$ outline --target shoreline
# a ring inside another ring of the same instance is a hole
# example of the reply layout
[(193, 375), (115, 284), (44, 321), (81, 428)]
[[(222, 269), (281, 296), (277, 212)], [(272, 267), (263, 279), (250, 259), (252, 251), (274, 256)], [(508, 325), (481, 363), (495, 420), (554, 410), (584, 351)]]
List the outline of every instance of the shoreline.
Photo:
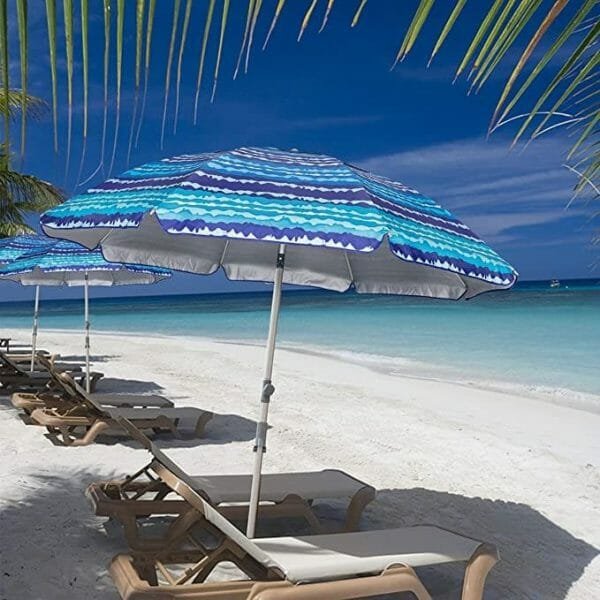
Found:
[[(278, 342), (277, 349), (307, 356), (324, 357), (344, 363), (365, 367), (376, 373), (401, 377), (417, 381), (426, 381), (456, 385), (471, 389), (519, 395), (525, 399), (531, 399), (600, 416), (600, 395), (567, 388), (555, 387), (487, 378), (482, 373), (480, 378), (467, 378), (461, 375), (458, 369), (446, 366), (441, 367), (444, 375), (435, 374), (432, 366), (416, 360), (375, 354), (294, 343)], [(130, 331), (124, 332), (113, 330), (92, 330), (92, 347), (94, 336), (131, 336), (137, 338), (151, 338), (157, 340), (185, 340), (191, 343), (204, 342), (236, 346), (243, 346), (264, 349), (264, 340), (228, 339), (197, 335), (151, 333)], [(2, 330), (14, 334), (14, 337), (26, 341), (31, 335), (31, 331), (21, 328), (7, 328)], [(78, 335), (78, 329), (44, 328), (43, 331), (49, 334)]]

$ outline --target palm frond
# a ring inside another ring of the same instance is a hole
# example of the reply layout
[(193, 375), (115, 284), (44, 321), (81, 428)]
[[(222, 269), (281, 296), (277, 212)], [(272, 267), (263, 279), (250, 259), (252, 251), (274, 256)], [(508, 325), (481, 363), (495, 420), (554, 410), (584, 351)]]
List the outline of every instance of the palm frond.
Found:
[(100, 164), (99, 165), (104, 175), (104, 162), (106, 147), (108, 120), (109, 92), (108, 90), (109, 82), (110, 51), (111, 33), (111, 23), (112, 9), (111, 0), (103, 0), (104, 45), (103, 54), (103, 119)]
[(213, 85), (211, 97), (211, 102), (213, 102), (215, 97), (218, 83), (218, 79), (221, 60), (223, 47), (226, 28), (227, 25), (230, 0), (223, 0), (223, 4), (221, 24), (219, 42), (213, 80)]
[(109, 174), (112, 173), (116, 156), (117, 144), (119, 136), (120, 130), (121, 102), (122, 72), (123, 43), (124, 29), (125, 0), (117, 0), (117, 22), (116, 45), (116, 95), (115, 122), (111, 160), (109, 168)]
[(143, 43), (143, 30), (145, 11), (145, 0), (136, 0), (136, 36), (135, 59), (135, 85), (133, 115), (131, 120), (126, 162), (129, 165), (136, 127), (141, 78), (142, 57)]
[(21, 161), (23, 161), (25, 153), (26, 137), (27, 109), (28, 68), (29, 63), (28, 58), (28, 7), (27, 0), (17, 0), (17, 14), (19, 38), (21, 83), (21, 142), (20, 147)]
[(491, 128), (495, 124), (503, 121), (535, 80), (556, 54), (567, 42), (576, 31), (578, 27), (593, 8), (598, 0), (586, 0), (564, 29), (560, 33), (554, 42), (540, 59), (529, 75), (526, 80), (513, 95), (511, 100), (507, 102), (501, 115), (499, 113), (508, 98), (517, 78), (511, 75), (502, 92), (491, 123)]
[(45, 101), (38, 97), (27, 94), (23, 94), (22, 90), (14, 89), (10, 89), (6, 92), (2, 89), (0, 92), (0, 112), (11, 119), (15, 118), (22, 113), (23, 101), (25, 102), (28, 118), (41, 118), (46, 112), (48, 107)]
[[(8, 102), (9, 94), (9, 74), (10, 64), (9, 66), (8, 35), (7, 4), (7, 0), (0, 0), (0, 58), (2, 73), (2, 88), (4, 93), (4, 97)], [(8, 145), (10, 142), (10, 113), (7, 111), (3, 111), (4, 131), (4, 143)]]
[(299, 33), (296, 41), (300, 41), (303, 36), (306, 29), (312, 17), (314, 11), (317, 4), (318, 0), (312, 0), (312, 1), (307, 10), (303, 19)]
[(138, 146), (141, 129), (143, 123), (145, 112), (147, 96), (152, 42), (152, 37), (156, 4), (156, 0), (150, 0), (149, 2), (146, 28), (145, 47), (144, 72), (144, 87), (141, 111), (137, 128), (136, 135), (135, 145)]
[(51, 76), (52, 98), (53, 131), (54, 149), (55, 153), (58, 153), (58, 101), (57, 78), (57, 55), (56, 51), (57, 47), (56, 32), (56, 0), (46, 0), (46, 11), (49, 52)]
[(68, 176), (70, 161), (71, 150), (72, 132), (73, 102), (73, 71), (74, 67), (73, 52), (73, 13), (72, 0), (63, 0), (63, 7), (64, 29), (66, 53), (67, 85), (68, 121), (67, 126), (67, 151), (65, 169), (65, 181)]
[(17, 204), (27, 211), (41, 211), (46, 210), (62, 202), (65, 198), (64, 194), (50, 183), (42, 180), (34, 176), (20, 173), (10, 170), (0, 170), (0, 186), (11, 200), (13, 204)]
[(279, 19), (281, 13), (285, 4), (285, 0), (278, 0), (278, 1), (271, 23), (267, 34), (262, 48), (263, 52), (266, 48)]
[(239, 72), (240, 67), (242, 59), (247, 42), (254, 12), (254, 8), (255, 0), (248, 0), (248, 6), (247, 10), (245, 27), (241, 45), (233, 77), (234, 81), (236, 79)]
[(88, 90), (89, 86), (88, 45), (89, 4), (89, 0), (81, 0), (80, 9), (81, 42), (82, 60), (82, 76), (83, 98), (83, 129), (82, 133), (83, 141), (79, 169), (78, 171), (77, 184), (81, 179), (86, 154), (88, 133)]
[(163, 111), (160, 141), (160, 148), (164, 148), (164, 139), (170, 86), (172, 64), (173, 60), (177, 33), (181, 0), (175, 0), (173, 15), (171, 32), (168, 55), (165, 76)]
[[(64, 194), (51, 184), (33, 176), (19, 173), (5, 168), (0, 168), (0, 237), (30, 232), (31, 228), (26, 224), (25, 219), (28, 213), (38, 213), (48, 209), (62, 202), (65, 198)], [(6, 148), (0, 150), (0, 163), (4, 163), (1, 157), (6, 155)]]
[(427, 66), (429, 67), (437, 54), (457, 20), (465, 5), (467, 0), (457, 0), (454, 9), (453, 9), (440, 34), (433, 49)]
[(255, 0), (252, 19), (250, 27), (246, 49), (246, 56), (245, 61), (244, 72), (247, 74), (249, 65), (250, 54), (253, 43), (255, 30), (259, 15), (262, 5), (262, 0)]
[(358, 23), (362, 14), (363, 11), (367, 3), (367, 0), (360, 0), (360, 2), (354, 15), (351, 23), (351, 27), (355, 27)]
[(177, 122), (179, 117), (180, 99), (180, 90), (181, 82), (183, 57), (187, 38), (192, 6), (192, 0), (186, 0), (186, 5), (184, 15), (184, 19), (180, 42), (180, 46), (178, 58), (176, 81), (176, 91), (175, 110), (173, 130), (173, 134), (176, 134), (177, 130)]
[(216, 0), (210, 0), (209, 2), (202, 42), (201, 52), (199, 61), (194, 106), (194, 115), (193, 120), (195, 126), (197, 122), (198, 105), (206, 54), (208, 39), (210, 32), (214, 11)]
[(320, 34), (325, 28), (328, 22), (335, 0), (328, 0), (328, 3), (326, 8), (321, 26), (319, 30)]
[(392, 67), (393, 68), (406, 57), (412, 48), (420, 32), (424, 25), (435, 2), (435, 0), (421, 0), (421, 1), (409, 26), (401, 46), (397, 54)]

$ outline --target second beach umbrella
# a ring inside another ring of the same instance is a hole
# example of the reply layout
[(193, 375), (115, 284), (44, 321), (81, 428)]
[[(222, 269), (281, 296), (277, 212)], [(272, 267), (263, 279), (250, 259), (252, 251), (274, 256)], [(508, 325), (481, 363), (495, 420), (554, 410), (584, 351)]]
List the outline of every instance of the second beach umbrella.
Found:
[(84, 290), (84, 318), (85, 340), (86, 388), (90, 392), (90, 351), (89, 286), (111, 286), (118, 285), (151, 284), (170, 277), (170, 272), (164, 269), (148, 266), (116, 263), (105, 260), (100, 250), (89, 250), (75, 243), (53, 239), (42, 251), (31, 253), (0, 266), (0, 279), (6, 279), (18, 282), (24, 285), (35, 285), (36, 289), (31, 365), (32, 371), (34, 366), (39, 312), (39, 286), (82, 286)]
[(516, 271), (452, 214), (431, 199), (402, 184), (370, 173), (332, 157), (262, 148), (241, 148), (229, 151), (175, 157), (140, 166), (106, 182), (46, 212), (40, 221), (47, 235), (74, 240), (91, 248), (101, 246), (106, 259), (155, 265), (208, 275), (222, 268), (229, 279), (274, 282), (257, 432), (247, 534), (253, 537), (260, 495), (260, 480), (266, 443), (268, 410), (274, 388), (271, 381), (282, 286), (283, 282), (345, 291), (352, 287), (359, 293), (404, 294), (453, 299), (470, 298), (483, 292), (510, 288), (516, 280)]

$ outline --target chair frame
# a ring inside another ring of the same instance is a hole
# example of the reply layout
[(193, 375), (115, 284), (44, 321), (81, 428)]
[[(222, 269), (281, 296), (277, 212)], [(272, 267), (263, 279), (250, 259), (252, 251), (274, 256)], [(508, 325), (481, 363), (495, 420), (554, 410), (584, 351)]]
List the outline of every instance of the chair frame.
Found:
[[(190, 507), (186, 501), (168, 497), (173, 495), (173, 490), (152, 473), (160, 460), (154, 460), (126, 479), (93, 483), (86, 489), (86, 496), (90, 502), (96, 515), (114, 519), (123, 525), (125, 537), (130, 549), (145, 551), (160, 549), (177, 542), (185, 533), (181, 533), (181, 523), (187, 520)], [(303, 518), (314, 533), (324, 533), (323, 525), (314, 512), (312, 505), (314, 499), (302, 497), (296, 494), (288, 494), (280, 502), (262, 503), (259, 507), (259, 518), (264, 519)], [(375, 499), (376, 491), (371, 485), (363, 484), (349, 500), (342, 531), (357, 531), (363, 511), (368, 504)], [(140, 520), (153, 515), (169, 515), (175, 517), (164, 536), (150, 539), (143, 535)], [(230, 520), (246, 520), (248, 512), (248, 504), (214, 504), (221, 514)], [(213, 502), (206, 494), (202, 494), (208, 502)]]
[[(190, 508), (181, 526), (189, 532), (189, 522), (192, 521), (216, 538), (217, 543), (206, 544), (196, 535), (187, 535), (186, 544), (168, 545), (154, 552), (135, 552), (130, 555), (121, 554), (115, 557), (110, 566), (110, 573), (123, 600), (322, 600), (348, 600), (389, 593), (412, 592), (418, 600), (431, 600), (431, 597), (410, 566), (403, 564), (391, 565), (381, 573), (333, 581), (297, 584), (286, 581), (284, 574), (276, 568), (269, 568), (259, 562), (233, 540), (219, 531), (205, 518), (203, 501), (189, 485), (166, 467), (155, 461), (152, 466), (158, 478), (187, 502)], [(481, 543), (468, 561), (464, 578), (461, 600), (482, 600), (486, 577), (499, 558), (495, 546)], [(232, 563), (252, 580), (207, 584), (206, 579), (218, 564), (224, 562)], [(173, 565), (179, 568), (175, 571), (168, 569)], [(190, 565), (182, 571), (182, 565)]]

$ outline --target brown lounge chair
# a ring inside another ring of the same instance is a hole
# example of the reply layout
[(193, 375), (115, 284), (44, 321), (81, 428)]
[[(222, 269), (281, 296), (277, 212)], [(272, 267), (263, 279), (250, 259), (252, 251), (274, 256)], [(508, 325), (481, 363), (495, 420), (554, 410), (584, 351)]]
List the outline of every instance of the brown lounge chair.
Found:
[[(177, 436), (182, 429), (192, 430), (197, 437), (201, 436), (207, 423), (212, 418), (213, 413), (190, 407), (118, 407), (114, 408), (103, 406), (91, 395), (86, 393), (72, 378), (69, 383), (76, 388), (82, 400), (79, 404), (47, 408), (37, 408), (31, 412), (31, 422), (45, 427), (53, 440), (62, 445), (69, 446), (83, 446), (91, 444), (100, 434), (109, 432), (122, 433), (124, 429), (117, 424), (117, 418), (128, 418), (137, 428), (151, 430), (157, 433), (168, 431)], [(64, 373), (62, 377), (69, 377)]]
[[(14, 407), (29, 414), (38, 408), (70, 408), (76, 405), (81, 405), (85, 403), (86, 393), (73, 379), (70, 375), (56, 372), (51, 366), (49, 368), (53, 376), (46, 389), (35, 393), (23, 392), (16, 392), (11, 395), (11, 402)], [(158, 395), (132, 394), (91, 393), (90, 395), (96, 402), (104, 407), (172, 407), (173, 403), (168, 399)]]
[[(39, 390), (44, 388), (52, 378), (48, 365), (53, 365), (42, 356), (37, 356), (34, 371), (30, 371), (29, 364), (22, 362), (16, 361), (4, 352), (0, 351), (0, 392), (5, 393), (19, 389), (30, 389)], [(85, 374), (81, 373), (81, 366), (66, 364), (64, 365), (55, 365), (55, 370), (64, 369), (64, 372), (76, 373), (79, 379), (85, 378)], [(97, 382), (104, 374), (95, 372), (90, 374), (91, 378), (91, 388), (95, 389)]]
[[(170, 460), (168, 466), (154, 459), (149, 468), (157, 480), (179, 495), (189, 506), (187, 522), (196, 521), (196, 529), (180, 545), (169, 545), (159, 551), (117, 555), (111, 563), (110, 572), (123, 600), (346, 600), (411, 591), (418, 600), (431, 600), (430, 595), (414, 572), (413, 568), (456, 562), (467, 563), (461, 600), (481, 600), (487, 575), (499, 557), (495, 547), (438, 527), (424, 525), (385, 530), (322, 535), (249, 539), (195, 490), (195, 482)], [(206, 580), (220, 563), (234, 563), (250, 580), (207, 583)], [(197, 528), (202, 528), (205, 535), (201, 536)]]
[[(189, 520), (190, 506), (162, 482), (152, 475), (152, 462), (124, 480), (91, 483), (86, 492), (96, 515), (114, 519), (123, 525), (126, 539), (132, 550), (157, 550), (173, 544), (189, 534), (183, 525)], [(312, 509), (313, 501), (319, 498), (327, 498), (348, 501), (343, 531), (356, 531), (365, 506), (375, 498), (374, 488), (342, 471), (334, 470), (325, 470), (316, 472), (265, 474), (261, 481), (260, 518), (282, 518), (299, 517), (305, 519), (315, 533), (323, 532), (322, 525)], [(195, 491), (208, 501), (229, 519), (246, 519), (251, 478), (247, 475), (190, 476)], [(174, 515), (173, 519), (162, 537), (149, 537), (143, 534), (149, 529), (141, 523), (153, 515)], [(153, 459), (167, 468), (172, 464), (169, 458), (136, 428), (127, 427), (130, 436), (140, 442), (152, 453)]]

